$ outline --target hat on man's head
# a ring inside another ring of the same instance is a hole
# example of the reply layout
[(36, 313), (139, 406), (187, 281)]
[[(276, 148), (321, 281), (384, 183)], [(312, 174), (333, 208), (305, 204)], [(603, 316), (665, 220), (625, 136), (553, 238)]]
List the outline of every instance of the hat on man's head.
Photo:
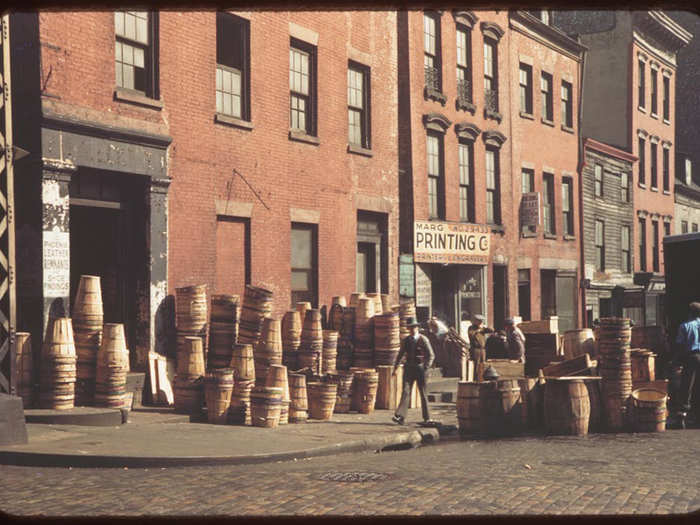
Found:
[(419, 321), (418, 323), (415, 317), (407, 317), (406, 320), (406, 325), (407, 327), (420, 326), (420, 325)]
[(511, 325), (515, 326), (515, 318), (512, 317), (507, 319), (506, 318), (505, 323), (507, 325)]
[(483, 315), (479, 314), (476, 314), (473, 316), (474, 320), (481, 321), (485, 321), (485, 317)]

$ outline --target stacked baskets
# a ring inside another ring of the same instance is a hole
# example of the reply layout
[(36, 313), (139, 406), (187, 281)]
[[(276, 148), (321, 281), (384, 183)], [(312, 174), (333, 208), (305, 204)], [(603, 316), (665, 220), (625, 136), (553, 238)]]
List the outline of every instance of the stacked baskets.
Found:
[(256, 345), (262, 330), (263, 320), (271, 312), (272, 292), (264, 288), (246, 285), (239, 325), (238, 342), (244, 344)]
[(175, 411), (179, 413), (192, 414), (198, 413), (202, 406), (204, 400), (202, 378), (205, 372), (202, 337), (192, 336), (184, 338), (184, 343), (178, 346), (177, 365), (177, 373), (175, 378), (174, 397)]
[(206, 345), (208, 312), (207, 298), (206, 294), (207, 290), (207, 285), (192, 286), (176, 288), (176, 319), (177, 341), (177, 354), (184, 350), (186, 337), (200, 337), (202, 341), (203, 358), (206, 359), (207, 349)]
[(39, 404), (40, 408), (55, 409), (69, 409), (74, 407), (74, 400), (76, 373), (76, 354), (71, 319), (67, 318), (50, 319), (46, 337), (42, 349), (40, 376), (40, 387)]
[(374, 364), (373, 352), (373, 321), (375, 304), (373, 298), (359, 298), (358, 305), (355, 310), (354, 337), (355, 345), (353, 357), (353, 367), (371, 368)]
[(301, 369), (310, 367), (314, 374), (320, 375), (321, 369), (321, 365), (323, 345), (323, 337), (320, 310), (316, 309), (307, 309), (305, 316), (301, 336), (301, 343), (299, 348), (297, 365)]
[(374, 366), (387, 365), (393, 365), (400, 349), (400, 318), (398, 313), (392, 312), (374, 316)]
[(207, 369), (225, 368), (231, 366), (233, 347), (237, 340), (241, 305), (239, 296), (219, 294), (211, 297), (211, 316), (209, 349), (207, 363)]
[(299, 312), (295, 310), (290, 310), (285, 313), (282, 319), (281, 327), (282, 331), (282, 342), (283, 352), (282, 363), (290, 370), (298, 370), (298, 352), (301, 341), (301, 318)]
[(126, 382), (128, 370), (129, 357), (124, 334), (124, 324), (106, 323), (104, 327), (100, 349), (97, 358), (95, 401), (95, 406), (112, 407), (123, 407), (126, 400)]
[(608, 429), (614, 431), (622, 430), (626, 423), (628, 403), (632, 390), (632, 379), (630, 354), (631, 328), (630, 320), (623, 318), (601, 318), (598, 333), (599, 362), (598, 369), (599, 373), (602, 378), (602, 402), (605, 409), (606, 420)]
[(100, 281), (100, 276), (82, 275), (80, 279), (74, 304), (72, 322), (73, 326), (77, 360), (76, 367), (75, 401), (77, 405), (89, 405), (94, 401), (96, 380), (97, 357), (101, 344), (104, 317)]

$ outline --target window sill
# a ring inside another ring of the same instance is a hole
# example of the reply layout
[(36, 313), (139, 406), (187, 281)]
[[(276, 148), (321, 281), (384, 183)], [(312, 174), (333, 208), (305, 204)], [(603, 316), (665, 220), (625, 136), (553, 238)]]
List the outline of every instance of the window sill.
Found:
[(348, 144), (347, 148), (347, 152), (350, 153), (359, 155), (367, 157), (372, 157), (373, 153), (371, 149), (364, 148), (358, 145), (352, 144)]
[(554, 122), (551, 120), (545, 119), (544, 117), (540, 119), (542, 123), (552, 127), (554, 127)]
[(215, 113), (214, 120), (217, 123), (226, 125), (247, 130), (254, 130), (253, 126), (251, 122), (235, 117), (227, 115), (220, 113)]
[(521, 238), (536, 238), (537, 236), (537, 232), (522, 232), (521, 230)]
[(640, 106), (638, 106), (638, 110), (643, 113), (646, 114), (646, 109), (644, 107)]
[(502, 120), (502, 116), (499, 112), (490, 110), (485, 108), (484, 113), (484, 117), (488, 119), (498, 120), (499, 124)]
[(561, 127), (562, 130), (568, 133), (574, 134), (574, 130), (573, 128), (562, 124)]
[(291, 130), (290, 128), (288, 137), (290, 141), (291, 140), (311, 144), (316, 146), (320, 145), (320, 139), (317, 137), (309, 135), (302, 131), (296, 130)]
[(446, 104), (447, 98), (442, 92), (433, 89), (426, 86), (424, 89), (424, 98), (432, 100), (439, 102), (443, 106)]
[(575, 236), (573, 235), (565, 234), (563, 237), (564, 240), (567, 241), (573, 241), (575, 240)]
[(150, 98), (139, 92), (131, 90), (125, 88), (117, 87), (114, 92), (114, 99), (121, 102), (125, 102), (135, 104), (154, 109), (161, 110), (163, 107), (163, 101)]
[(488, 225), (492, 232), (493, 233), (498, 233), (503, 234), (505, 233), (505, 229), (503, 225), (490, 223)]
[(669, 120), (665, 118), (664, 117), (663, 122), (664, 124), (669, 125), (671, 124), (670, 120)]
[(525, 112), (521, 110), (519, 114), (521, 118), (524, 118), (530, 120), (534, 120), (534, 117), (532, 113)]
[(640, 188), (645, 189), (646, 189), (646, 184), (639, 182), (638, 185)]
[(652, 186), (651, 188), (650, 186), (650, 191), (655, 192), (659, 192), (658, 187), (656, 187)]
[(476, 108), (475, 104), (457, 98), (456, 101), (456, 109), (458, 110), (462, 110), (470, 112), (473, 116), (475, 114)]
[(651, 118), (657, 119), (657, 121), (659, 117), (657, 113), (653, 113), (653, 112), (650, 114)]
[(670, 191), (668, 190), (663, 190), (663, 194), (666, 195), (670, 195)]
[(544, 238), (546, 239), (553, 240), (557, 239), (557, 235), (553, 233), (544, 233)]

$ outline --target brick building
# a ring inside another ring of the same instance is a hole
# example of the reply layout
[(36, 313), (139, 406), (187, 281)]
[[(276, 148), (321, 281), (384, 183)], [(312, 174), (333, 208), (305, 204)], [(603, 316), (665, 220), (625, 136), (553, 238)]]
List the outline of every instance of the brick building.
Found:
[(171, 354), (174, 288), (206, 282), (210, 293), (242, 293), (246, 283), (267, 285), (274, 293), (273, 315), (280, 315), (299, 299), (327, 305), (333, 295), (347, 295), (356, 289), (389, 293), (397, 300), (398, 210), (396, 13), (379, 11), (327, 12), (80, 12), (13, 14), (13, 76), (16, 82), (15, 114), (30, 117), (17, 120), (16, 143), (31, 151), (32, 161), (16, 168), (22, 183), (17, 200), (19, 329), (31, 329), (37, 342), (49, 315), (68, 314), (79, 275), (87, 273), (102, 275), (106, 322), (125, 322), (134, 366), (141, 367), (149, 349)]
[[(488, 324), (500, 328), (506, 317), (520, 314), (525, 320), (559, 314), (562, 331), (579, 325), (578, 267), (580, 255), (578, 232), (578, 110), (580, 67), (584, 47), (535, 16), (522, 11), (403, 11), (398, 14), (399, 56), (399, 139), (401, 190), (401, 295), (415, 296), (420, 318), (435, 314), (454, 326), (477, 313), (486, 315)], [(521, 192), (534, 194), (534, 229), (521, 230)], [(546, 229), (540, 223), (538, 194), (542, 194), (542, 215), (548, 220)], [(527, 108), (517, 111), (522, 92)], [(519, 71), (527, 69), (528, 75), (523, 85)]]
[(600, 141), (633, 154), (638, 160), (634, 171), (633, 198), (635, 217), (633, 233), (637, 255), (633, 263), (635, 283), (645, 287), (637, 306), (643, 308), (644, 324), (663, 324), (664, 273), (661, 237), (673, 234), (675, 151), (676, 107), (675, 103), (677, 54), (693, 36), (661, 11), (563, 11), (554, 13), (554, 23), (570, 34), (579, 35), (581, 42), (589, 48), (586, 69), (582, 129), (583, 136)]

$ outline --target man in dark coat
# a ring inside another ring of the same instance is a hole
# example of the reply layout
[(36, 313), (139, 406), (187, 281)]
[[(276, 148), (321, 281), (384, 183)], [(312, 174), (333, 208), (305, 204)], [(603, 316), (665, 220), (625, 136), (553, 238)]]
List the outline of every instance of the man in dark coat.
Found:
[(407, 325), (412, 333), (402, 341), (400, 350), (395, 361), (393, 373), (396, 374), (397, 368), (404, 356), (406, 357), (403, 379), (403, 388), (400, 403), (392, 420), (399, 424), (404, 424), (407, 411), (409, 398), (414, 382), (417, 382), (421, 399), (422, 415), (425, 423), (431, 423), (426, 390), (427, 383), (426, 374), (434, 360), (435, 356), (429, 340), (419, 332), (419, 323), (412, 317), (407, 320)]

